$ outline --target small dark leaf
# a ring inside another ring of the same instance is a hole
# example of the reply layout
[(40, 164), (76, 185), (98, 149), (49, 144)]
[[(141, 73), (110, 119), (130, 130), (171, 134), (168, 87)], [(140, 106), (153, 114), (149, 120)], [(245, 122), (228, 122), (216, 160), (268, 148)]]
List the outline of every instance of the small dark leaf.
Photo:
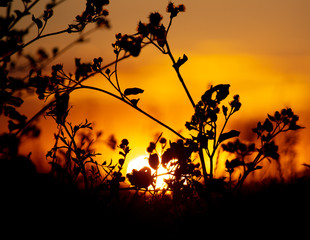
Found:
[(39, 29), (43, 27), (43, 23), (39, 18), (35, 18), (33, 14), (32, 16), (32, 21), (37, 25), (38, 29)]
[(223, 113), (226, 118), (228, 109), (227, 107), (223, 105), (222, 108)]
[(241, 166), (245, 165), (244, 164), (244, 162), (237, 158), (230, 161), (228, 160), (226, 160), (225, 165), (227, 169), (231, 169)]
[(159, 165), (159, 158), (157, 154), (155, 152), (154, 154), (150, 154), (149, 161), (149, 165), (155, 170), (157, 170)]
[(137, 102), (138, 103), (140, 99), (131, 99), (130, 102), (135, 106), (137, 106)]
[(183, 57), (178, 59), (175, 65), (173, 66), (179, 68), (181, 66), (188, 60), (188, 57), (184, 54), (183, 53)]
[(48, 9), (44, 11), (43, 20), (46, 21), (52, 17), (53, 15), (53, 9)]
[(140, 94), (144, 92), (145, 91), (139, 88), (128, 88), (124, 91), (124, 95), (128, 96), (129, 95), (135, 95)]
[(13, 131), (22, 127), (22, 125), (21, 124), (17, 124), (15, 123), (11, 120), (8, 121), (9, 124), (8, 125), (9, 131)]
[(26, 116), (22, 115), (17, 111), (16, 110), (14, 107), (9, 106), (5, 106), (4, 109), (4, 114), (12, 119), (18, 120), (20, 122), (25, 122), (26, 118)]
[(64, 123), (68, 113), (68, 106), (69, 98), (69, 94), (65, 93), (61, 94), (63, 95), (55, 94), (56, 100), (56, 123), (58, 124), (62, 124)]
[(296, 130), (304, 128), (305, 127), (302, 127), (296, 124), (296, 122), (291, 122), (289, 126), (289, 129), (292, 130)]
[(113, 161), (112, 160), (112, 158), (107, 166), (111, 168), (112, 169), (114, 169), (116, 165), (112, 165)]
[(277, 121), (279, 121), (281, 118), (281, 113), (280, 115), (279, 111), (276, 111), (274, 116)]
[(279, 160), (280, 154), (279, 156), (278, 150), (278, 146), (274, 143), (276, 142), (272, 141), (270, 142), (265, 144), (262, 149), (263, 151), (263, 153), (265, 157), (269, 157), (275, 160)]
[(231, 131), (226, 133), (222, 133), (219, 137), (218, 141), (219, 143), (231, 138), (236, 137), (238, 137), (240, 133), (240, 132), (235, 130), (231, 130)]
[(229, 94), (229, 90), (230, 86), (229, 84), (220, 84), (215, 87), (213, 88), (216, 88), (217, 92), (217, 93), (216, 97), (217, 101), (221, 101), (225, 99)]
[(106, 69), (105, 73), (108, 75), (110, 75), (111, 71), (109, 68), (107, 69)]
[(123, 165), (125, 161), (124, 159), (119, 159), (119, 165), (122, 166), (123, 166)]
[(156, 143), (152, 142), (150, 142), (149, 146), (147, 148), (147, 152), (151, 154), (155, 149), (156, 147)]
[(14, 10), (14, 11), (17, 16), (17, 18), (21, 18), (23, 15), (23, 13), (19, 10)]
[(21, 105), (24, 101), (20, 98), (19, 97), (9, 96), (7, 100), (6, 98), (8, 104), (12, 105), (16, 107), (22, 106)]
[(276, 118), (275, 117), (268, 114), (267, 114), (270, 121), (271, 121), (275, 122), (276, 120)]
[(175, 158), (176, 158), (176, 155), (174, 149), (170, 148), (168, 148), (163, 154), (161, 157), (162, 159), (162, 164), (165, 168), (166, 166), (169, 162)]
[(272, 133), (273, 127), (273, 126), (269, 119), (267, 118), (264, 123), (263, 126), (263, 127), (266, 131), (270, 133), (271, 131)]

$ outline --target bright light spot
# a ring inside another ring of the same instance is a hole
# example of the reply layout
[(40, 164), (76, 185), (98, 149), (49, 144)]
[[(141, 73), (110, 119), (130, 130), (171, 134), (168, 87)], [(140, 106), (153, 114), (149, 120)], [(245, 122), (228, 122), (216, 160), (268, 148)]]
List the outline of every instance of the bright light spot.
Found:
[[(166, 169), (161, 166), (157, 169), (157, 175), (160, 175), (162, 176), (158, 176), (156, 181), (156, 185), (155, 188), (158, 189), (162, 189), (166, 187), (167, 185), (164, 180), (167, 179), (169, 179), (169, 175), (164, 173), (167, 173), (167, 169)], [(154, 172), (156, 171), (154, 170), (153, 170)], [(163, 175), (160, 174), (165, 174)]]
[[(153, 175), (154, 173), (155, 175), (156, 171), (155, 170), (151, 168), (148, 162), (148, 156), (140, 156), (136, 158), (131, 160), (128, 164), (127, 171), (127, 173), (131, 173), (133, 169), (139, 170), (138, 171), (144, 167), (149, 167), (151, 170)], [(160, 164), (160, 166), (157, 170), (157, 174), (157, 175), (161, 175), (157, 177), (156, 182), (155, 188), (158, 189), (162, 189), (168, 185), (164, 182), (164, 179), (169, 179), (169, 175), (165, 173), (167, 173), (167, 169), (163, 168)]]

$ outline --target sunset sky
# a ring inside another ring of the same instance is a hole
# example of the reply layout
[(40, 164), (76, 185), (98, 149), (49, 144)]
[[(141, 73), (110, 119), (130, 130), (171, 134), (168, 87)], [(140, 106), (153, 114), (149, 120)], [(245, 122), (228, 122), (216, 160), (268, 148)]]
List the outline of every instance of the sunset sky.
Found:
[[(190, 60), (181, 68), (181, 73), (196, 103), (210, 85), (222, 83), (231, 85), (231, 94), (228, 99), (239, 93), (243, 107), (227, 128), (241, 129), (241, 138), (244, 137), (242, 130), (246, 128), (250, 130), (258, 120), (263, 121), (267, 113), (272, 113), (285, 107), (292, 107), (295, 113), (300, 116), (301, 124), (308, 127), (300, 132), (299, 150), (306, 149), (310, 135), (309, 128), (310, 112), (309, 108), (310, 66), (310, 0), (270, 0), (266, 1), (256, 0), (185, 0), (173, 2), (177, 4), (183, 3), (186, 7), (185, 13), (180, 13), (173, 23), (168, 39), (173, 53), (176, 59), (185, 53)], [(185, 122), (190, 120), (193, 110), (167, 56), (162, 55), (158, 50), (150, 46), (143, 50), (139, 57), (126, 60), (119, 65), (119, 77), (122, 88), (131, 87), (138, 87), (146, 90), (140, 97), (139, 106), (148, 112), (183, 134), (189, 136), (184, 126)], [(131, 144), (133, 158), (145, 153), (149, 141), (155, 140), (155, 135), (162, 132), (164, 137), (175, 140), (175, 136), (149, 119), (115, 99), (102, 94), (84, 90), (72, 94), (71, 101), (72, 107), (70, 121), (77, 123), (86, 119), (95, 123), (95, 130), (102, 130), (105, 137), (115, 133), (117, 139), (127, 138)], [(163, 14), (163, 22), (166, 26), (170, 18), (166, 12), (167, 0), (112, 0), (108, 7), (111, 29), (100, 30), (89, 36), (87, 43), (77, 45), (53, 62), (62, 63), (66, 71), (74, 71), (74, 58), (78, 57), (87, 62), (91, 62), (93, 58), (101, 56), (106, 64), (114, 59), (112, 44), (115, 40), (115, 33), (135, 33), (138, 21), (146, 21), (150, 12), (157, 11)], [(64, 29), (84, 9), (84, 1), (68, 0), (54, 9), (54, 16), (45, 31), (56, 31)], [(55, 46), (60, 48), (76, 38), (75, 34), (41, 40), (24, 51), (33, 51), (41, 46), (48, 50)], [(98, 76), (89, 82), (101, 87), (107, 87), (106, 83), (102, 77)], [(298, 151), (303, 162), (310, 162), (306, 151)], [(43, 139), (52, 136), (54, 131), (42, 131)], [(45, 3), (33, 9), (39, 14), (43, 13)], [(51, 143), (44, 142), (42, 148), (52, 147)], [(34, 100), (30, 100), (24, 104), (30, 108)], [(47, 124), (48, 120), (42, 119), (42, 124)], [(102, 146), (103, 151), (109, 151)]]

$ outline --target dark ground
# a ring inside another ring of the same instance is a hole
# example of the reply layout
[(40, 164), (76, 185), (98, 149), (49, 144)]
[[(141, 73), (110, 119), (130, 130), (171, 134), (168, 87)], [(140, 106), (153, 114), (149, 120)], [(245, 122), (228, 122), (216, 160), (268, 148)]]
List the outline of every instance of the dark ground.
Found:
[[(164, 200), (151, 202), (145, 198), (139, 197), (133, 193), (125, 192), (121, 194), (120, 198), (111, 200), (108, 195), (98, 191), (84, 191), (57, 183), (49, 174), (38, 174), (31, 164), (16, 167), (2, 164), (1, 176), (1, 224), (2, 232), (8, 231), (12, 234), (20, 234), (25, 235), (41, 232), (48, 235), (61, 236), (66, 233), (72, 235), (78, 235), (83, 232), (92, 233), (100, 233), (103, 237), (108, 233), (114, 234), (119, 237), (139, 236), (144, 239), (153, 236), (183, 236), (187, 234), (200, 236), (203, 231), (208, 238), (212, 235), (245, 237), (264, 236), (275, 234), (274, 236), (293, 234), (296, 240), (299, 233), (309, 233), (310, 225), (310, 177), (299, 177), (288, 183), (270, 183), (262, 187), (245, 186), (241, 194), (227, 196), (211, 195), (208, 199), (202, 200), (193, 207), (180, 206), (176, 208), (172, 201)], [(309, 235), (299, 235), (306, 239)]]

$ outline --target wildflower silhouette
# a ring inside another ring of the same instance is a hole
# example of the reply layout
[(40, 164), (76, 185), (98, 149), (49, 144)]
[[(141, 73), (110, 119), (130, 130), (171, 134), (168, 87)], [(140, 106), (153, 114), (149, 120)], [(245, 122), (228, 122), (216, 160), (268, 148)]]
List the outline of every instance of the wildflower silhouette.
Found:
[[(0, 50), (0, 114), (8, 118), (8, 132), (0, 135), (0, 157), (2, 162), (15, 161), (22, 166), (28, 164), (29, 172), (35, 172), (30, 162), (31, 153), (27, 156), (19, 156), (18, 151), (23, 138), (39, 137), (40, 131), (34, 122), (42, 115), (52, 118), (57, 125), (53, 147), (45, 155), (51, 166), (51, 176), (63, 185), (82, 186), (91, 196), (95, 195), (106, 207), (117, 205), (121, 202), (121, 192), (128, 190), (135, 192), (132, 199), (139, 200), (139, 191), (152, 197), (143, 202), (151, 209), (155, 206), (170, 206), (166, 213), (174, 212), (173, 219), (183, 216), (189, 216), (188, 211), (192, 209), (203, 209), (207, 201), (208, 208), (212, 209), (214, 196), (232, 196), (225, 193), (235, 193), (240, 191), (247, 177), (253, 172), (262, 169), (261, 163), (266, 159), (272, 161), (280, 161), (280, 155), (275, 140), (279, 135), (289, 131), (296, 131), (303, 128), (298, 124), (299, 118), (289, 107), (268, 116), (264, 122), (259, 122), (253, 130), (257, 137), (257, 142), (245, 143), (239, 138), (240, 131), (228, 128), (228, 122), (241, 108), (240, 95), (235, 95), (229, 99), (230, 84), (220, 84), (212, 86), (203, 93), (199, 101), (195, 102), (181, 74), (181, 68), (190, 58), (185, 54), (177, 58), (172, 53), (169, 42), (169, 32), (176, 17), (185, 11), (184, 4), (176, 5), (169, 1), (166, 11), (170, 15), (167, 27), (162, 22), (164, 17), (158, 11), (150, 14), (146, 23), (140, 21), (134, 34), (115, 34), (115, 41), (112, 45), (116, 60), (109, 63), (104, 63), (103, 57), (94, 58), (92, 62), (85, 62), (77, 57), (74, 61), (75, 71), (68, 74), (60, 63), (52, 66), (50, 73), (43, 73), (42, 68), (75, 43), (83, 41), (83, 37), (90, 32), (82, 32), (87, 25), (95, 23), (97, 27), (110, 27), (106, 17), (109, 13), (105, 8), (110, 1), (87, 0), (85, 10), (75, 18), (75, 22), (59, 32), (45, 33), (46, 27), (53, 15), (53, 9), (63, 1), (50, 1), (41, 17), (32, 15), (30, 25), (22, 30), (16, 30), (15, 25), (30, 14), (32, 9), (39, 1), (23, 1), (24, 11), (16, 10), (12, 11), (12, 1), (2, 1), (0, 7), (7, 7), (7, 16), (1, 17)], [(169, 141), (161, 135), (146, 148), (148, 155), (146, 162), (150, 165), (124, 175), (124, 166), (130, 155), (129, 140), (123, 139), (120, 143), (112, 136), (107, 145), (119, 150), (119, 158), (117, 162), (104, 160), (101, 154), (95, 151), (94, 144), (100, 133), (93, 134), (92, 124), (87, 120), (78, 124), (67, 121), (70, 111), (70, 94), (82, 89), (87, 89), (105, 94), (122, 102), (173, 133), (179, 138), (175, 141)], [(195, 113), (185, 123), (185, 127), (189, 132), (190, 138), (185, 137), (173, 128), (140, 107), (144, 91), (138, 86), (131, 86), (124, 89), (119, 78), (119, 62), (132, 57), (138, 57), (143, 49), (151, 45), (171, 60), (172, 66), (189, 102)], [(80, 37), (62, 50), (54, 47), (51, 58), (49, 53), (42, 49), (38, 49), (37, 56), (24, 56), (29, 62), (25, 78), (16, 78), (11, 72), (15, 64), (13, 60), (18, 54), (23, 54), (23, 49), (43, 38), (68, 33), (81, 33)], [(39, 101), (45, 101), (45, 106), (29, 119), (18, 110), (24, 101), (26, 92), (35, 93)], [(219, 163), (225, 166), (227, 174), (215, 177), (214, 162), (221, 149), (229, 153), (231, 158)], [(97, 74), (112, 86), (112, 90), (91, 86), (87, 80)], [(31, 27), (36, 29), (36, 36), (26, 43), (24, 39)], [(165, 176), (165, 186), (157, 189), (156, 184), (160, 176)], [(157, 200), (168, 203), (155, 205)], [(242, 173), (235, 177), (237, 169)], [(83, 208), (79, 205), (79, 212), (83, 212)], [(158, 172), (161, 167), (166, 172)]]
[[(235, 154), (236, 158), (230, 161), (228, 159), (226, 162), (226, 168), (230, 175), (230, 186), (231, 184), (231, 176), (235, 168), (242, 166), (243, 168), (243, 175), (238, 181), (234, 189), (235, 190), (240, 189), (248, 175), (255, 170), (262, 169), (262, 166), (258, 165), (260, 163), (265, 159), (271, 159), (279, 161), (280, 156), (278, 152), (278, 146), (274, 143), (274, 138), (281, 133), (289, 131), (293, 131), (304, 128), (296, 124), (300, 117), (296, 116), (291, 108), (281, 109), (281, 113), (277, 110), (273, 116), (268, 114), (268, 118), (266, 118), (263, 124), (260, 122), (257, 123), (257, 127), (252, 130), (257, 136), (260, 141), (260, 147), (256, 149), (255, 142), (248, 145), (240, 142), (238, 139), (234, 142), (230, 142), (227, 144), (222, 145), (223, 149), (228, 152)], [(247, 162), (245, 159), (255, 153), (257, 153), (255, 158), (251, 161)]]
[[(198, 185), (201, 176), (196, 170), (201, 166), (203, 179), (206, 190), (213, 189), (215, 185), (223, 189), (226, 185), (225, 178), (214, 179), (213, 175), (214, 167), (214, 158), (218, 151), (219, 146), (226, 141), (239, 136), (240, 132), (236, 130), (232, 130), (226, 131), (227, 124), (232, 115), (239, 111), (241, 107), (240, 99), (239, 95), (235, 95), (228, 105), (221, 104), (229, 95), (230, 84), (221, 84), (213, 86), (202, 95), (199, 102), (195, 104), (187, 88), (180, 71), (180, 67), (187, 62), (188, 58), (185, 54), (176, 61), (171, 51), (168, 42), (168, 34), (174, 18), (181, 12), (185, 10), (184, 5), (175, 6), (173, 3), (169, 3), (167, 9), (170, 14), (170, 20), (167, 28), (161, 23), (163, 16), (157, 12), (149, 14), (149, 23), (145, 23), (139, 22), (136, 35), (116, 34), (116, 41), (113, 45), (117, 57), (121, 51), (134, 53), (133, 56), (138, 56), (141, 50), (141, 43), (150, 44), (154, 46), (162, 53), (169, 56), (172, 62), (175, 71), (195, 111), (190, 121), (185, 124), (186, 128), (191, 131), (195, 131), (197, 135), (192, 135), (192, 139), (185, 139), (182, 135), (179, 144), (174, 143), (161, 155), (161, 164), (157, 153), (155, 152), (157, 143), (150, 144), (147, 150), (150, 154), (149, 159), (149, 165), (155, 170), (159, 167), (160, 163), (164, 168), (172, 159), (177, 162), (173, 164), (178, 166), (173, 171), (168, 170), (167, 174), (175, 176), (168, 185), (168, 188), (173, 189), (173, 193), (178, 191), (173, 186), (184, 186), (189, 183), (184, 175), (188, 174), (197, 178), (192, 186)], [(266, 157), (272, 157), (278, 159), (277, 148), (273, 141), (270, 141), (268, 138), (273, 138), (281, 132), (289, 130), (283, 128), (277, 132), (276, 130), (279, 126), (278, 113), (276, 117), (272, 118), (269, 114), (270, 119), (276, 121), (277, 125), (274, 129), (268, 118), (264, 124), (265, 129), (271, 132), (274, 130), (273, 135), (267, 136), (268, 141), (263, 143), (263, 147), (258, 151)], [(262, 168), (256, 165), (262, 160), (259, 156), (250, 167), (246, 169), (245, 173), (234, 189), (241, 188), (245, 179), (250, 172)], [(231, 187), (231, 175), (235, 167), (243, 165), (240, 161), (236, 159), (232, 161), (226, 161), (226, 166), (230, 176), (229, 184)], [(237, 140), (236, 144), (246, 149), (241, 154), (249, 155), (254, 153), (253, 143), (248, 148)], [(294, 115), (290, 116), (292, 121), (290, 130), (297, 130), (301, 128), (296, 124), (298, 117)], [(200, 164), (194, 165), (191, 159), (193, 153), (199, 152)], [(143, 169), (143, 173), (149, 176), (147, 183), (144, 187), (152, 185), (151, 177), (149, 169)], [(134, 186), (134, 179), (138, 177), (139, 172), (135, 170), (130, 176), (131, 182)], [(222, 126), (218, 126), (218, 119), (221, 115), (225, 119)], [(206, 170), (205, 155), (209, 160), (210, 169)], [(136, 94), (144, 93), (142, 89), (135, 88)], [(180, 150), (181, 154), (177, 153), (176, 146), (182, 147), (184, 151)], [(190, 165), (191, 171), (187, 172)], [(258, 133), (262, 130), (258, 128)], [(153, 177), (156, 179), (156, 173)], [(223, 145), (224, 150), (226, 145)]]

